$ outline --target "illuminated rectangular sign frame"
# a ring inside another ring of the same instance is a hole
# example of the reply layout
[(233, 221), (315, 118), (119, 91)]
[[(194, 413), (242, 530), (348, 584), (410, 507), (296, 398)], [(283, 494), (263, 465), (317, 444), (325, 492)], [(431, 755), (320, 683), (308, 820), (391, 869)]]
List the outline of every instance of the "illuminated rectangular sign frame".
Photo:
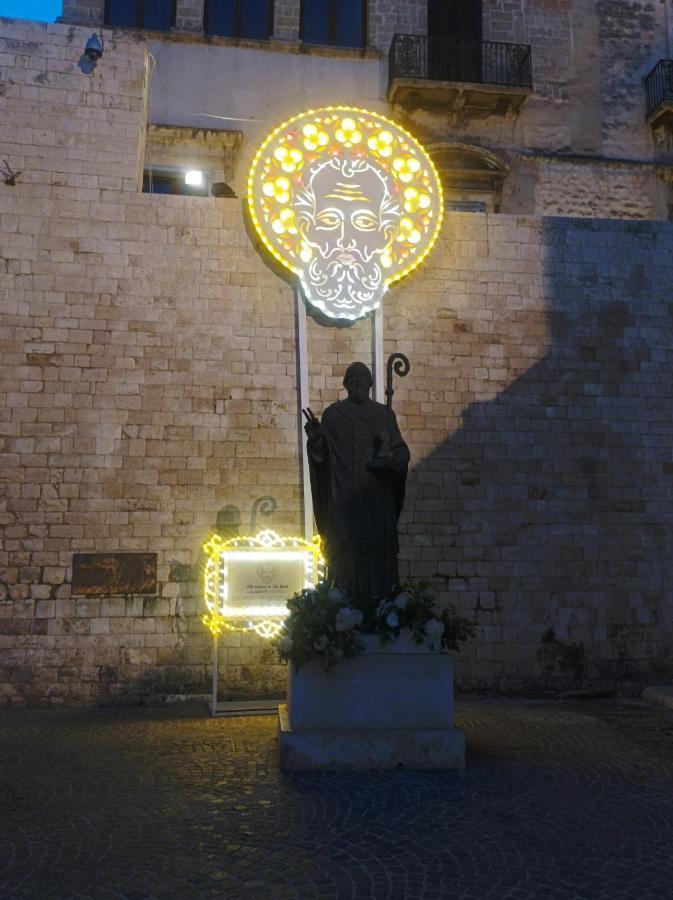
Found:
[[(325, 576), (325, 563), (321, 550), (320, 538), (316, 535), (310, 543), (299, 537), (283, 537), (270, 530), (265, 530), (253, 537), (238, 537), (225, 540), (214, 534), (204, 546), (207, 557), (204, 575), (204, 598), (207, 611), (202, 620), (215, 636), (224, 628), (236, 630), (254, 630), (266, 637), (278, 631), (287, 614), (287, 598), (300, 590), (311, 587)], [(230, 596), (231, 566), (243, 560), (274, 563), (302, 561), (303, 569), (301, 584), (291, 586), (283, 602), (279, 603), (276, 598), (273, 602), (236, 605)]]

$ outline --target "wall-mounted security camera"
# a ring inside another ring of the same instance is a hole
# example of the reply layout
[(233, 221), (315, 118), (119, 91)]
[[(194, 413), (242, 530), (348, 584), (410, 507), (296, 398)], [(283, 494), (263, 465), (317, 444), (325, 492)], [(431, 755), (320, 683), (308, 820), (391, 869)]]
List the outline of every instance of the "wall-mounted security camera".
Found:
[(91, 62), (96, 63), (101, 58), (103, 51), (103, 46), (101, 41), (97, 35), (93, 33), (86, 43), (84, 53)]
[(91, 75), (96, 68), (97, 63), (103, 55), (103, 46), (102, 31), (100, 37), (94, 32), (87, 41), (83, 52), (78, 62), (78, 67), (83, 74), (87, 75)]

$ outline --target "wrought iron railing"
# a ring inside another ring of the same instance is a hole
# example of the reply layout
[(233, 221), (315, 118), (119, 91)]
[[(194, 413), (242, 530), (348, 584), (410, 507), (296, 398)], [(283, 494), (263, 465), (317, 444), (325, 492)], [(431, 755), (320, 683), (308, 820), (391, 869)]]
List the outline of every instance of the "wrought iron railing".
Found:
[(673, 60), (661, 59), (657, 64), (645, 78), (645, 83), (647, 107), (647, 117), (663, 102), (673, 103)]
[(389, 55), (389, 73), (390, 83), (396, 77), (408, 77), (442, 81), (467, 82), (532, 88), (531, 47), (527, 45), (488, 41), (481, 42), (419, 35), (394, 34)]

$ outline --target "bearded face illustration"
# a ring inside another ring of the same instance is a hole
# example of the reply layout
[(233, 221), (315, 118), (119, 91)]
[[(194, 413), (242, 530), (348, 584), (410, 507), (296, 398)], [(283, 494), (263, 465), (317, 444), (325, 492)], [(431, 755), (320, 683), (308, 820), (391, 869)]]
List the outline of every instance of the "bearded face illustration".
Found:
[(440, 181), (428, 154), (408, 131), (377, 113), (351, 107), (326, 107), (301, 113), (276, 128), (258, 148), (248, 175), (248, 209), (255, 229), (265, 247), (278, 263), (298, 277), (307, 304), (330, 319), (354, 321), (378, 308), (389, 286), (407, 276), (426, 258), (439, 234), (442, 218), (442, 194)]
[(317, 165), (311, 173), (307, 189), (298, 194), (295, 203), (295, 220), (303, 242), (302, 258), (306, 265), (300, 276), (305, 295), (310, 302), (322, 307), (333, 317), (354, 317), (375, 307), (385, 291), (384, 268), (389, 250), (398, 233), (401, 214), (399, 203), (391, 195), (384, 172), (367, 160), (346, 158), (332, 158)]

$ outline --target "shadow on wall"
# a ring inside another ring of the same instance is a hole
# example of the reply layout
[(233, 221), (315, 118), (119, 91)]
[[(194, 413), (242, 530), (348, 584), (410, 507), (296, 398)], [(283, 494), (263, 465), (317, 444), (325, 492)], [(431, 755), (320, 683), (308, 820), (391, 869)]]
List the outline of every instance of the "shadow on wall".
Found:
[(672, 229), (650, 223), (588, 222), (546, 219), (542, 242), (544, 285), (550, 335), (548, 354), (491, 401), (466, 407), (461, 427), (411, 471), (408, 490), (414, 530), (423, 534), (442, 586), (442, 598), (478, 623), (478, 636), (457, 655), (457, 683), (463, 690), (492, 689), (515, 692), (634, 693), (645, 682), (673, 681), (673, 372), (673, 296), (669, 290), (673, 241)]

